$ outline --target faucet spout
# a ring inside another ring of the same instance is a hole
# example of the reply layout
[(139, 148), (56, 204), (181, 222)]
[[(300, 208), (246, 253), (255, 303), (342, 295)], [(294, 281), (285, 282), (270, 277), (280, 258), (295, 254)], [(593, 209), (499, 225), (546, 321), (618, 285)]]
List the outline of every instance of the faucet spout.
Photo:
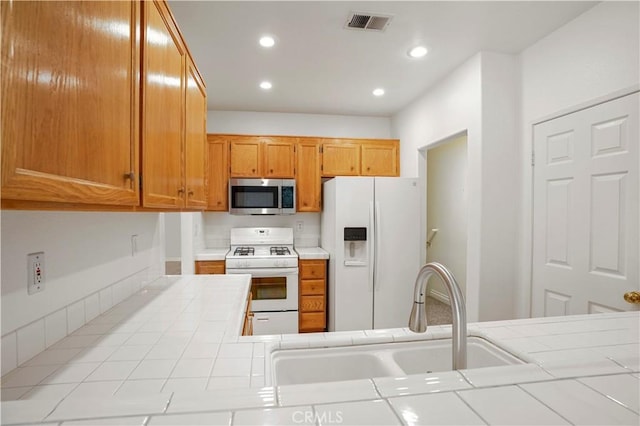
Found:
[(467, 330), (466, 309), (463, 295), (460, 288), (451, 272), (443, 265), (439, 263), (433, 262), (424, 265), (419, 272), (415, 282), (414, 293), (414, 301), (409, 320), (409, 327), (412, 332), (425, 332), (427, 328), (427, 315), (425, 307), (425, 302), (427, 282), (431, 275), (435, 274), (439, 276), (444, 283), (450, 299), (452, 312), (453, 328), (452, 342), (453, 346), (452, 351), (452, 365), (454, 370), (465, 369), (467, 365)]

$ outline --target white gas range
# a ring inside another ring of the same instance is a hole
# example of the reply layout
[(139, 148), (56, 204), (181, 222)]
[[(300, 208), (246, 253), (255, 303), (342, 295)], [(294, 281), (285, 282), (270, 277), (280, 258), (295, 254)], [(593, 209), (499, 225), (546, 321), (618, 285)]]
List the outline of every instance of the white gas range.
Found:
[(230, 234), (231, 248), (225, 259), (226, 274), (252, 274), (252, 291), (253, 331), (254, 335), (293, 333), (298, 333), (298, 256), (293, 247), (293, 228), (232, 228)]

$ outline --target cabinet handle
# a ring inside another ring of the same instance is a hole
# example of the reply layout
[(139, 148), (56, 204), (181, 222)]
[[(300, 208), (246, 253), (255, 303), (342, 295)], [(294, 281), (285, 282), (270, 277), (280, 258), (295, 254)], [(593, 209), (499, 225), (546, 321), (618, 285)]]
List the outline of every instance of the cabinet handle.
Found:
[(193, 190), (189, 190), (188, 192), (188, 196), (192, 196), (194, 195), (194, 191)]
[(273, 173), (273, 169), (270, 169), (270, 173)]
[(252, 173), (255, 173), (255, 169), (252, 169)]
[(124, 178), (127, 179), (131, 180), (135, 180), (135, 175), (133, 171), (124, 174)]
[(184, 187), (180, 187), (182, 188), (179, 188), (177, 192), (179, 193), (177, 194), (183, 194), (185, 191)]

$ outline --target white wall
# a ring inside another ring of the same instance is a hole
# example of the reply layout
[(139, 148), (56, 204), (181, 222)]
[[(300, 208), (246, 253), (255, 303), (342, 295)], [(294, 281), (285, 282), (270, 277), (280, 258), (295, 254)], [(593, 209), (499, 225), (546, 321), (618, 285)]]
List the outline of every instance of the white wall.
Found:
[(166, 259), (174, 261), (181, 259), (181, 228), (180, 213), (164, 213), (165, 231), (165, 251)]
[(207, 132), (212, 133), (271, 135), (314, 136), (329, 137), (374, 138), (390, 138), (390, 118), (384, 117), (346, 116), (314, 114), (275, 113), (259, 112), (223, 111), (208, 111), (207, 122)]
[[(518, 158), (516, 123), (518, 118), (518, 95), (517, 62), (514, 56), (487, 52), (482, 52), (469, 59), (446, 78), (392, 118), (392, 136), (401, 139), (401, 175), (406, 176), (419, 175), (423, 181), (426, 175), (424, 148), (438, 143), (452, 136), (467, 131), (468, 145), (467, 155), (469, 176), (468, 199), (467, 285), (466, 294), (468, 316), (471, 321), (511, 318), (513, 314), (512, 290), (517, 274), (516, 268), (517, 228), (520, 206), (517, 166), (504, 167), (505, 159)], [(508, 209), (504, 209), (504, 200), (517, 200)], [(426, 231), (424, 222), (421, 230), (424, 242)]]
[(559, 113), (577, 109), (615, 94), (626, 92), (640, 83), (640, 65), (639, 2), (603, 2), (583, 14), (522, 52), (520, 56), (522, 89), (521, 130), (520, 137), (522, 142), (521, 159), (523, 174), (521, 189), (522, 210), (520, 259), (519, 263), (520, 275), (517, 288), (517, 317), (529, 317), (531, 266), (531, 210), (532, 206), (530, 154), (532, 150), (532, 125), (543, 118), (547, 119)]
[[(466, 134), (427, 150), (427, 236), (431, 236), (431, 229), (437, 228), (438, 232), (434, 236), (431, 245), (427, 249), (427, 261), (444, 263), (454, 276), (464, 294), (466, 290), (467, 208), (467, 141)], [(430, 295), (448, 303), (448, 293), (440, 280), (431, 280), (428, 287)]]
[[(1, 303), (2, 309), (2, 373), (4, 374), (64, 337), (164, 273), (164, 221), (159, 213), (120, 213), (9, 211), (1, 211), (2, 225), (2, 269)], [(45, 251), (45, 291), (32, 295), (27, 295), (27, 253)], [(138, 252), (132, 256), (131, 235), (138, 235)]]

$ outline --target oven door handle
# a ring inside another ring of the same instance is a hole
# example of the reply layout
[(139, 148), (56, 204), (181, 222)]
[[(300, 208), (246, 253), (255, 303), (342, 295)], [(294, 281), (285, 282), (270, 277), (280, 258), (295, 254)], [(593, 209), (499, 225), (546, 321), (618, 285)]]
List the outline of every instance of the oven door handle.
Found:
[(298, 267), (294, 268), (258, 268), (236, 269), (227, 269), (226, 272), (228, 274), (250, 274), (254, 277), (280, 277), (293, 274), (298, 274)]

